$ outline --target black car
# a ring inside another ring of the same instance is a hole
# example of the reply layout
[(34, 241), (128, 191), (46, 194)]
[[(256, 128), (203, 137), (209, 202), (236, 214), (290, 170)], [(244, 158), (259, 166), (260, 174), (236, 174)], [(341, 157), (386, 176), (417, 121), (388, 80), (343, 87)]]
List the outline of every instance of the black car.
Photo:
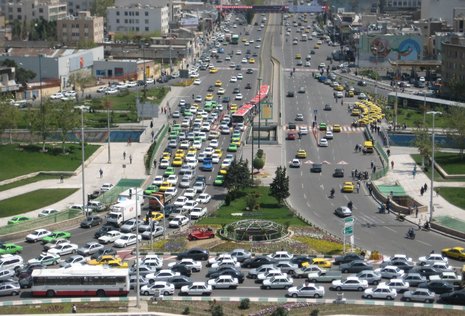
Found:
[(230, 101), (230, 97), (228, 96), (224, 96), (222, 99), (222, 103), (229, 103)]
[(439, 294), (450, 293), (454, 291), (454, 286), (451, 284), (445, 281), (438, 280), (434, 280), (434, 281), (425, 282), (418, 285), (418, 288), (426, 288), (431, 291), (437, 294)]
[(344, 177), (344, 169), (340, 168), (335, 168), (333, 175), (333, 177)]
[(239, 64), (235, 66), (235, 70), (241, 70), (241, 65)]
[(176, 264), (170, 268), (172, 269), (171, 270), (175, 272), (179, 272), (182, 276), (185, 276), (190, 277), (192, 274), (192, 270), (190, 267), (183, 264)]
[(253, 74), (253, 69), (252, 68), (248, 68), (246, 71), (246, 74)]
[(243, 283), (245, 278), (244, 274), (241, 272), (233, 268), (229, 267), (224, 267), (224, 269), (220, 269), (217, 271), (209, 273), (206, 275), (208, 278), (215, 279), (220, 276), (223, 275), (229, 275), (235, 278), (237, 278), (239, 283)]
[(331, 111), (332, 109), (331, 105), (327, 104), (325, 104), (324, 109), (326, 111)]
[(238, 87), (234, 88), (233, 93), (233, 94), (237, 94), (240, 93), (240, 90)]
[(190, 258), (194, 260), (208, 260), (209, 256), (209, 251), (205, 249), (199, 248), (192, 248), (178, 254), (177, 256), (177, 260), (181, 260), (185, 258)]
[(294, 97), (294, 92), (292, 91), (288, 91), (287, 93), (287, 97)]
[(45, 266), (38, 262), (34, 263), (28, 263), (24, 266), (16, 271), (16, 275), (17, 275), (19, 279), (25, 278), (29, 276), (31, 276), (33, 270), (38, 269), (42, 269), (46, 268)]
[(213, 85), (210, 85), (207, 90), (209, 92), (214, 92), (215, 88)]
[(175, 289), (179, 289), (183, 286), (186, 285), (190, 285), (194, 282), (188, 277), (183, 275), (179, 276), (176, 276), (169, 279), (168, 282), (173, 284), (175, 288)]
[(242, 261), (241, 267), (246, 268), (256, 268), (261, 266), (265, 264), (272, 264), (276, 263), (276, 260), (269, 258), (265, 256), (258, 256), (258, 257), (246, 259), (243, 263)]
[(110, 225), (105, 225), (100, 228), (100, 229), (95, 232), (94, 237), (97, 239), (104, 235), (108, 232), (116, 229), (114, 226)]
[(387, 265), (391, 266), (395, 266), (402, 270), (404, 270), (405, 273), (407, 273), (414, 267), (414, 263), (406, 261), (405, 261), (395, 260), (397, 261), (388, 262), (381, 264), (380, 268), (387, 266)]
[(100, 196), (103, 192), (99, 190), (96, 190), (92, 192), (89, 196), (90, 200), (96, 199), (96, 198)]
[(102, 218), (98, 216), (90, 216), (88, 217), (80, 223), (80, 227), (83, 228), (91, 228), (91, 227), (100, 225), (102, 222)]
[(357, 85), (360, 86), (366, 86), (367, 85), (366, 81), (362, 80), (361, 80), (357, 82)]
[(465, 305), (465, 290), (462, 289), (451, 293), (446, 293), (441, 295), (438, 302), (442, 303), (458, 305)]
[(431, 267), (427, 266), (419, 266), (411, 269), (409, 272), (414, 273), (418, 273), (423, 276), (427, 277), (427, 278), (432, 275), (440, 275), (441, 273), (441, 272)]
[(103, 248), (91, 255), (91, 259), (97, 259), (102, 256), (105, 255), (116, 255), (117, 253), (115, 249), (111, 248)]
[(250, 83), (247, 83), (245, 87), (245, 89), (251, 89), (252, 87)]
[(364, 258), (357, 254), (353, 253), (349, 253), (342, 256), (337, 256), (335, 259), (334, 264), (337, 265), (338, 265), (351, 262), (355, 260), (364, 260)]
[(310, 171), (314, 173), (321, 173), (322, 171), (322, 163), (313, 163), (312, 167), (311, 167)]

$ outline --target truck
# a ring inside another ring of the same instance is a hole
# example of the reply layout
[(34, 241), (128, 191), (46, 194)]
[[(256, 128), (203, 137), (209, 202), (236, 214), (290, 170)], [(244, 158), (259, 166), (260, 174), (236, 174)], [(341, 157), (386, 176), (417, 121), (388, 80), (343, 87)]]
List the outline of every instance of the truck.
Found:
[(164, 205), (165, 205), (171, 201), (173, 197), (173, 195), (167, 195), (163, 193), (165, 192), (156, 192), (151, 195), (153, 198), (148, 197), (150, 211), (154, 211), (161, 212)]
[[(124, 222), (128, 220), (136, 217), (136, 209), (137, 205), (135, 200), (126, 200), (116, 204), (111, 207), (109, 212), (106, 218), (107, 222), (108, 223), (118, 227)], [(139, 207), (139, 212), (141, 210)]]
[(130, 188), (122, 192), (118, 195), (117, 203), (123, 202), (127, 200), (136, 200), (136, 195), (138, 199), (142, 201), (143, 199), (143, 190), (140, 188), (133, 187), (135, 188)]
[(225, 36), (225, 41), (229, 43), (231, 40), (232, 34), (230, 33), (226, 33)]
[(336, 270), (329, 270), (325, 271), (318, 271), (309, 273), (308, 276), (309, 281), (313, 283), (320, 282), (331, 282), (335, 280), (339, 280), (342, 278), (342, 274), (340, 271)]

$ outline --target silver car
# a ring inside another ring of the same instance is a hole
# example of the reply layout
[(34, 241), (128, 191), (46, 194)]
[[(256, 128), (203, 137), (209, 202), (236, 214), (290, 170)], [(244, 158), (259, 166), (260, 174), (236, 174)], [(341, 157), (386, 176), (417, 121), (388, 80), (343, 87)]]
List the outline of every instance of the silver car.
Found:
[(217, 278), (208, 280), (208, 285), (209, 285), (214, 289), (236, 289), (239, 283), (237, 278), (235, 278), (230, 275), (221, 275)]
[(372, 270), (364, 270), (355, 275), (357, 277), (361, 280), (365, 280), (369, 283), (368, 284), (378, 285), (378, 284), (381, 280), (381, 274), (378, 273)]
[(417, 288), (417, 289), (405, 292), (403, 295), (402, 300), (404, 300), (408, 302), (413, 301), (429, 303), (433, 303), (435, 300), (435, 293), (428, 290), (429, 289), (423, 288)]
[(12, 296), (19, 295), (20, 293), (20, 287), (18, 283), (3, 283), (5, 284), (0, 284), (0, 294), (1, 296), (12, 295)]
[(289, 288), (293, 286), (293, 279), (290, 277), (278, 276), (273, 278), (265, 279), (263, 282), (261, 287), (264, 289), (285, 289)]
[(96, 242), (90, 241), (92, 242), (88, 242), (77, 250), (77, 253), (84, 256), (88, 256), (93, 254), (104, 248), (104, 245), (101, 244)]
[(323, 286), (317, 286), (313, 283), (304, 283), (303, 285), (296, 287), (292, 287), (288, 289), (288, 291), (287, 296), (294, 297), (294, 298), (301, 297), (307, 297), (320, 298), (324, 296), (325, 292), (325, 290)]
[(0, 271), (0, 281), (7, 280), (11, 278), (14, 278), (16, 273), (15, 272), (14, 270), (9, 269), (5, 269)]
[(60, 260), (59, 264), (60, 266), (61, 267), (65, 267), (63, 268), (69, 267), (73, 265), (84, 264), (86, 263), (86, 259), (83, 256), (79, 255), (74, 255), (69, 257), (65, 260)]

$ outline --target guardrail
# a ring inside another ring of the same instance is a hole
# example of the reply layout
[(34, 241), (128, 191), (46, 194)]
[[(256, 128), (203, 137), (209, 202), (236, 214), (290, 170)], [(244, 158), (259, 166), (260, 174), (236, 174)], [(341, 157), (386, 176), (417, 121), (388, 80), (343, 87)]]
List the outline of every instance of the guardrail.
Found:
[[(150, 175), (153, 167), (153, 162), (155, 159), (156, 154), (160, 145), (160, 140), (162, 140), (166, 134), (168, 130), (168, 124), (164, 124), (162, 128), (157, 133), (153, 142), (144, 158), (145, 163), (146, 173), (148, 175)], [(150, 157), (147, 156), (150, 155)]]
[[(373, 141), (375, 148), (375, 149), (377, 153), (380, 158), (382, 164), (382, 168), (371, 175), (371, 180), (376, 180), (385, 176), (388, 171), (389, 167), (389, 159), (387, 153), (385, 152), (383, 147), (377, 141)], [(374, 138), (368, 126), (365, 126), (365, 130), (364, 132), (366, 139), (374, 140)]]

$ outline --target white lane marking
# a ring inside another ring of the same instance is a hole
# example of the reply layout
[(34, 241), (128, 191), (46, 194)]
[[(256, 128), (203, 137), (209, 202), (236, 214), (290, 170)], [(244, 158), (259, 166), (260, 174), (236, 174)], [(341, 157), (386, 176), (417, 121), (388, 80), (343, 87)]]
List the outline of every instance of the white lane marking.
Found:
[(397, 233), (397, 231), (389, 227), (385, 226), (385, 228), (395, 233)]
[[(302, 190), (304, 188), (304, 184), (302, 182), (301, 184)], [(302, 176), (302, 173), (301, 174)]]
[(417, 240), (418, 242), (430, 247), (432, 247), (432, 245), (428, 243), (420, 241), (421, 240)]
[(307, 198), (307, 197), (306, 193), (303, 194), (305, 201)]

